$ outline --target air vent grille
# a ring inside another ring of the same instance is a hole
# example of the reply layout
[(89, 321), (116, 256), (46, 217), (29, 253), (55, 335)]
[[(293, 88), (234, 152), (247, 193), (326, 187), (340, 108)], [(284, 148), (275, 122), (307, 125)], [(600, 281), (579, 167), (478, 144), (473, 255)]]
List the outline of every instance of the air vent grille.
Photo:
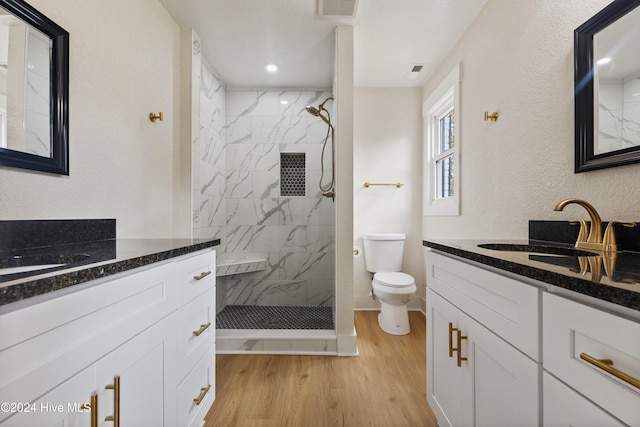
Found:
[(357, 10), (358, 0), (318, 0), (318, 15), (322, 17), (355, 17)]

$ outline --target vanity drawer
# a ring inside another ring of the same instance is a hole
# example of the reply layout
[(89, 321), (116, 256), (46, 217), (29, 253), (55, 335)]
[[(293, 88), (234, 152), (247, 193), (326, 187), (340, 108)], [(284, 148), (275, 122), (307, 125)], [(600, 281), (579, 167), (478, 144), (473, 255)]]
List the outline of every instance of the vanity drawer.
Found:
[(216, 279), (215, 274), (215, 251), (208, 251), (182, 260), (177, 263), (177, 276), (178, 300), (178, 305), (181, 306), (214, 287)]
[(215, 399), (215, 348), (212, 348), (196, 365), (193, 369), (178, 387), (178, 425), (185, 426), (193, 426), (202, 425), (204, 419), (208, 411)]
[(206, 353), (215, 345), (215, 316), (216, 312), (215, 299), (215, 290), (213, 289), (197, 297), (179, 310), (177, 318), (177, 344), (178, 352), (177, 356), (178, 378), (183, 378), (194, 366), (202, 357)]
[[(635, 322), (571, 300), (549, 293), (543, 293), (543, 368), (551, 373), (625, 423), (636, 426), (640, 425), (640, 388), (615, 376), (618, 371), (640, 381), (640, 323)], [(611, 361), (599, 367), (583, 359), (589, 356), (594, 359)], [(610, 367), (616, 371), (606, 371)]]
[(539, 333), (539, 313), (541, 289), (467, 263), (430, 251), (426, 254), (427, 268), (427, 286), (495, 333), (536, 361), (540, 361)]
[(543, 372), (543, 426), (566, 427), (576, 426), (589, 427), (624, 427), (624, 424), (619, 421), (590, 401), (546, 372)]

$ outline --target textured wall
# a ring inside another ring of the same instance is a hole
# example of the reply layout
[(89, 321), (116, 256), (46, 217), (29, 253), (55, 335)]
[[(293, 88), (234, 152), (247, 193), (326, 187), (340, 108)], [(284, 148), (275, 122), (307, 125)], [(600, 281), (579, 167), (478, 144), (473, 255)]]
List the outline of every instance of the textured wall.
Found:
[[(31, 0), (30, 4), (70, 32), (70, 176), (64, 177), (2, 167), (0, 171), (0, 219), (117, 218), (118, 237), (182, 237), (191, 235), (189, 204), (179, 203), (181, 182), (179, 129), (180, 29), (157, 0), (126, 1), (120, 0), (106, 2), (78, 0)], [(150, 112), (164, 111), (164, 121), (152, 124), (147, 117)]]
[[(457, 217), (423, 217), (423, 235), (427, 238), (526, 238), (528, 219), (568, 220), (574, 218), (588, 218), (580, 206), (569, 206), (561, 213), (551, 210), (557, 202), (570, 196), (588, 200), (598, 209), (604, 219), (640, 220), (640, 186), (634, 184), (640, 177), (640, 164), (574, 175), (573, 30), (608, 4), (610, 0), (544, 0), (534, 1), (490, 0), (424, 88), (423, 101), (457, 62), (462, 63), (461, 110), (456, 115), (460, 122), (461, 170), (461, 215)], [(499, 111), (500, 117), (496, 123), (483, 121), (483, 111)]]
[[(357, 246), (363, 247), (362, 238), (363, 233), (400, 232), (407, 234), (403, 262), (403, 271), (413, 276), (418, 287), (417, 298), (410, 304), (410, 308), (420, 308), (419, 299), (424, 293), (423, 250), (420, 229), (421, 213), (421, 90), (417, 88), (355, 88), (354, 144), (354, 241)], [(354, 295), (355, 307), (359, 309), (378, 308), (380, 303), (372, 300), (368, 295), (371, 289), (371, 274), (366, 271), (363, 257), (356, 257), (354, 261)], [(388, 183), (401, 182), (405, 185), (401, 188), (389, 187), (363, 187), (365, 181)]]

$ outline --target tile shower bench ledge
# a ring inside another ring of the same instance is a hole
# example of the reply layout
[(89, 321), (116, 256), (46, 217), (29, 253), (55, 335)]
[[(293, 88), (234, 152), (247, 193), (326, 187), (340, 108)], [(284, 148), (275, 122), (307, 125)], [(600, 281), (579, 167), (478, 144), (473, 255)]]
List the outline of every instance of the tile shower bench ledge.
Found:
[(624, 251), (618, 252), (615, 261), (615, 271), (610, 278), (602, 267), (601, 275), (590, 270), (581, 269), (578, 257), (558, 256), (520, 252), (485, 249), (478, 246), (479, 244), (496, 243), (522, 245), (563, 246), (569, 248), (573, 246), (532, 240), (511, 241), (499, 240), (423, 240), (423, 245), (433, 250), (452, 255), (513, 274), (557, 287), (640, 312), (640, 252)]
[(240, 274), (266, 270), (266, 257), (259, 254), (245, 254), (223, 253), (219, 253), (216, 262), (216, 276), (219, 277)]
[(64, 289), (73, 290), (73, 286), (112, 275), (216, 246), (220, 244), (220, 239), (111, 239), (99, 241), (78, 243), (1, 252), (0, 257), (20, 255), (24, 256), (38, 254), (86, 254), (90, 257), (81, 265), (77, 264), (50, 272), (35, 273), (29, 276), (7, 281), (0, 283), (0, 311), (9, 304), (37, 297), (46, 297), (48, 293)]

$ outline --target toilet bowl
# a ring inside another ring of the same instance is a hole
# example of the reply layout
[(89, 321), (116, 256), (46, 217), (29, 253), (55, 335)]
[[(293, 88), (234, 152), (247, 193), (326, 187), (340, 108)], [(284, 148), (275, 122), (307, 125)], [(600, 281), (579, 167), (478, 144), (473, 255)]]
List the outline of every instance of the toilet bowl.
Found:
[(380, 301), (381, 309), (378, 319), (379, 325), (384, 332), (395, 335), (404, 335), (410, 333), (407, 304), (415, 294), (417, 290), (413, 277), (400, 271), (402, 259), (405, 235), (400, 233), (387, 234), (375, 233), (363, 235), (365, 263), (367, 270), (373, 273), (372, 282), (373, 295)]

